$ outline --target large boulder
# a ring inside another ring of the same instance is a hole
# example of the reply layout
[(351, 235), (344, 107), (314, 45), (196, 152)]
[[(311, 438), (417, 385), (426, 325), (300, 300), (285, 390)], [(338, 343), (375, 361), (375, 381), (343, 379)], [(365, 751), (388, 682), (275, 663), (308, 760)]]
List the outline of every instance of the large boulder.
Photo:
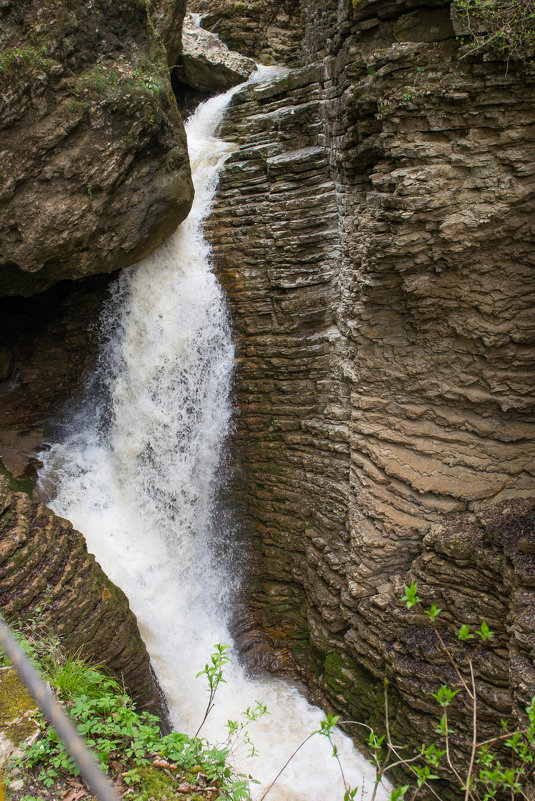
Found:
[(186, 0), (167, 0), (153, 17), (144, 2), (97, 0), (89, 4), (73, 0), (49, 2), (2, 0), (0, 7), (0, 137), (2, 141), (0, 156), (0, 294), (35, 294), (62, 279), (112, 271), (135, 262), (157, 248), (188, 214), (193, 194), (184, 130), (170, 85), (168, 63), (177, 57), (177, 36)]
[(181, 60), (176, 69), (176, 73), (179, 80), (192, 88), (202, 92), (212, 92), (223, 91), (245, 81), (254, 70), (256, 65), (254, 61), (229, 49), (216, 35), (199, 27), (194, 15), (187, 15), (183, 31), (183, 44)]

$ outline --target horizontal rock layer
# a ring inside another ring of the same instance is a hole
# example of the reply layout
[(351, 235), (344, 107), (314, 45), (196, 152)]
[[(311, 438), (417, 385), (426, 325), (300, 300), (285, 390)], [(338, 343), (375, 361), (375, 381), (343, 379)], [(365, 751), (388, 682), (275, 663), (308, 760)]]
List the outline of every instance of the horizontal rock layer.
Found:
[(189, 0), (188, 11), (200, 13), (202, 26), (215, 33), (232, 49), (267, 64), (276, 63), (299, 67), (301, 59), (301, 40), (303, 33), (303, 0), (252, 0), (246, 3), (236, 0)]
[[(421, 710), (429, 705), (423, 688), (418, 689), (419, 657), (401, 667), (385, 657), (391, 629), (374, 611), (375, 599), (394, 598), (412, 566), (427, 553), (444, 560), (439, 540), (423, 539), (452, 516), (470, 531), (474, 514), (496, 502), (535, 495), (533, 373), (534, 349), (532, 212), (535, 187), (533, 122), (531, 112), (535, 75), (531, 66), (458, 58), (448, 5), (384, 2), (308, 2), (305, 50), (310, 65), (270, 84), (246, 88), (235, 96), (222, 133), (240, 146), (222, 172), (216, 205), (208, 225), (216, 266), (227, 290), (238, 346), (235, 447), (239, 475), (235, 493), (245, 528), (253, 531), (258, 546), (250, 580), (252, 612), (240, 620), (243, 647), (273, 669), (302, 670), (340, 706), (377, 708), (376, 679), (384, 669), (397, 678), (398, 715), (407, 736), (420, 737)], [(514, 686), (533, 691), (533, 683), (508, 678), (510, 652), (493, 661), (495, 687), (508, 686), (508, 699), (486, 692), (496, 717), (511, 701)], [(480, 595), (477, 612), (494, 620), (503, 578), (496, 558), (484, 578), (495, 572), (493, 595)], [(329, 682), (329, 666), (342, 660), (352, 678), (340, 693)], [(473, 590), (456, 580), (456, 609), (466, 612)], [(426, 577), (436, 594), (446, 593), (447, 569)], [(352, 693), (356, 675), (369, 692)], [(514, 604), (513, 591), (506, 590), (504, 604)]]
[(34, 502), (25, 494), (10, 491), (7, 479), (0, 475), (0, 611), (9, 620), (21, 621), (26, 617), (41, 616), (43, 622), (53, 627), (68, 652), (77, 653), (99, 665), (105, 665), (120, 682), (124, 681), (138, 704), (166, 717), (165, 706), (154, 678), (146, 649), (138, 631), (136, 619), (123, 592), (109, 581), (92, 555), (88, 554), (83, 535), (76, 531), (68, 521), (58, 517), (44, 505)]

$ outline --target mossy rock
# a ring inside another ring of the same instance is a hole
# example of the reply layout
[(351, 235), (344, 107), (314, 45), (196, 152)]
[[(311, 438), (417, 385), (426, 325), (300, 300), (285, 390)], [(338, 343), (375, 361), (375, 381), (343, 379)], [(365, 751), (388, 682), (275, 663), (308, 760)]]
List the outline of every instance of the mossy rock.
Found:
[[(135, 798), (141, 801), (158, 801), (165, 798), (168, 801), (206, 801), (210, 801), (210, 793), (199, 794), (195, 792), (187, 793), (178, 790), (181, 783), (178, 777), (171, 776), (162, 769), (150, 766), (137, 769), (139, 781), (135, 786)], [(193, 777), (190, 778), (194, 781)]]
[(35, 719), (37, 712), (37, 706), (20, 680), (16, 671), (12, 666), (0, 668), (0, 764), (4, 763), (21, 744), (30, 740), (38, 733), (39, 727)]
[(5, 476), (8, 480), (10, 489), (14, 492), (23, 492), (31, 498), (36, 482), (36, 476), (28, 476), (20, 478), (16, 478), (5, 466), (2, 460), (0, 458), (0, 475)]

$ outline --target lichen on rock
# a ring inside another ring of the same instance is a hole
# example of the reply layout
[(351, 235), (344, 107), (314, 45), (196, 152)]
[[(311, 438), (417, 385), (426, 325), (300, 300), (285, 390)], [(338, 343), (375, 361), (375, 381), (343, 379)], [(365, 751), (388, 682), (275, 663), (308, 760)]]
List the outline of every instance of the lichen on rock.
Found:
[(0, 766), (4, 765), (9, 759), (21, 753), (21, 749), (30, 744), (39, 736), (40, 728), (36, 720), (37, 712), (37, 706), (22, 683), (13, 667), (8, 666), (0, 668)]

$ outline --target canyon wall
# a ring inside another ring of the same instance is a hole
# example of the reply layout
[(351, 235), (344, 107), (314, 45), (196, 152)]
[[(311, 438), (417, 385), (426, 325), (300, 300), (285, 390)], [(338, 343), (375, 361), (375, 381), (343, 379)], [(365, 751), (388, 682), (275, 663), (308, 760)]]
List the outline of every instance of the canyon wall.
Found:
[(245, 3), (240, 0), (188, 0), (188, 11), (202, 15), (201, 22), (203, 27), (214, 32), (232, 49), (268, 64), (287, 64), (291, 66), (299, 66), (301, 61), (301, 46), (304, 30), (304, 10), (302, 0), (255, 0)]
[[(485, 618), (498, 634), (477, 664), (488, 725), (521, 707), (535, 690), (533, 639), (528, 622), (533, 606), (532, 556), (534, 477), (533, 359), (534, 355), (532, 214), (535, 189), (535, 131), (532, 114), (535, 74), (531, 65), (472, 55), (461, 60), (447, 2), (307, 2), (303, 66), (268, 84), (246, 87), (234, 97), (222, 134), (239, 145), (222, 172), (216, 206), (207, 226), (216, 268), (227, 290), (237, 342), (235, 462), (237, 476), (234, 495), (244, 533), (255, 538), (246, 582), (248, 599), (237, 625), (242, 649), (253, 663), (303, 678), (338, 709), (380, 724), (384, 674), (390, 677), (392, 728), (413, 742), (433, 733), (428, 691), (449, 673), (423, 617), (409, 621), (399, 603), (403, 582), (415, 576), (423, 585), (422, 597), (443, 607), (446, 630)], [(515, 554), (527, 535), (528, 541), (528, 569), (518, 569)], [(459, 749), (465, 747), (461, 717), (455, 735)], [(511, 532), (508, 546), (500, 537), (500, 525)], [(487, 518), (498, 523), (489, 535)]]
[(8, 488), (30, 491), (35, 479), (37, 455), (48, 438), (57, 439), (64, 404), (74, 402), (97, 358), (98, 320), (114, 271), (137, 261), (159, 246), (189, 213), (193, 195), (185, 133), (171, 87), (170, 71), (179, 57), (186, 0), (159, 0), (155, 2), (53, 0), (49, 2), (2, 0), (0, 7), (0, 363), (0, 606), (3, 613), (16, 619), (35, 614), (37, 606), (62, 637), (67, 648), (108, 666), (132, 691), (138, 703), (166, 715), (144, 645), (124, 594), (108, 581), (86, 549), (82, 535), (47, 509)]

